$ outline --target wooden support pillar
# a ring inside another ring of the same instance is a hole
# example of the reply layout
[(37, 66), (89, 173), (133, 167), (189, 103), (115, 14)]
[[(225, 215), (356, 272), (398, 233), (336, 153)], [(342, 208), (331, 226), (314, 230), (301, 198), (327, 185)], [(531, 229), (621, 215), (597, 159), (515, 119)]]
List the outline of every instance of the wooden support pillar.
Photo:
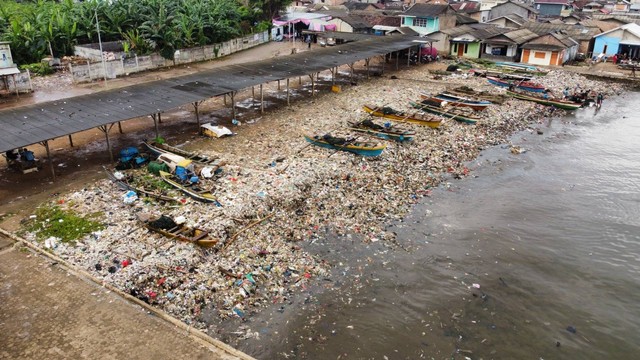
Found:
[(260, 84), (260, 99), (261, 109), (261, 113), (264, 113), (264, 109), (263, 92), (263, 84)]
[(314, 76), (315, 74), (311, 73), (313, 74), (309, 74), (309, 76), (311, 80), (312, 85), (311, 96), (314, 96), (315, 94), (315, 81)]
[(51, 172), (51, 176), (54, 182), (55, 180), (56, 182), (56, 171), (54, 166), (53, 165), (53, 159), (51, 159), (51, 149), (49, 149), (49, 140), (44, 141), (39, 144), (43, 146), (47, 151), (47, 160), (49, 163), (49, 169)]
[(353, 82), (354, 70), (354, 63), (350, 63), (352, 64), (348, 64), (348, 65), (350, 69), (350, 81)]
[(387, 57), (387, 54), (384, 54), (383, 57), (381, 73), (382, 76), (384, 73), (385, 65)]
[(159, 113), (161, 112), (157, 113), (158, 119), (158, 123), (161, 124), (162, 122), (161, 113)]
[(119, 133), (122, 134), (123, 134), (122, 125), (121, 127), (121, 123), (120, 121), (116, 124), (118, 124)]
[(70, 147), (74, 147), (73, 140), (72, 141), (72, 136), (73, 135), (69, 134), (68, 137), (70, 145)]
[(281, 89), (280, 80), (277, 80), (277, 88), (279, 92)]
[(236, 113), (235, 100), (234, 95), (235, 97), (235, 91), (234, 91), (230, 93), (231, 100), (232, 112), (233, 119), (236, 119), (237, 114)]
[[(19, 92), (16, 79), (15, 74), (12, 74), (12, 77), (14, 82), (14, 86), (16, 93), (16, 95), (19, 99)], [(7, 89), (8, 91), (8, 88)]]
[(287, 78), (286, 83), (286, 91), (287, 101), (287, 105), (290, 106), (290, 97), (289, 82), (290, 82), (289, 78)]
[(108, 134), (114, 124), (111, 124), (107, 125), (103, 125), (98, 127), (105, 135), (106, 139), (107, 147), (110, 156), (110, 160), (113, 164), (114, 160), (113, 153), (111, 148), (109, 135)]
[(252, 100), (255, 101), (255, 88), (256, 87), (252, 86)]
[(199, 105), (205, 100), (201, 100), (203, 101), (195, 102), (193, 104), (195, 112), (197, 125), (198, 129), (198, 134), (201, 135), (202, 133), (202, 132), (199, 115)]
[(400, 69), (399, 68), (399, 53), (400, 52), (396, 51), (396, 70)]
[(226, 94), (223, 94), (223, 102), (224, 106), (227, 106)]
[(370, 67), (369, 69), (370, 58), (366, 58), (368, 59), (365, 59), (365, 64), (367, 72), (367, 79), (369, 79), (370, 75)]
[(330, 69), (331, 73), (331, 79), (332, 87), (335, 83), (335, 68), (333, 67)]
[(154, 122), (154, 126), (155, 130), (156, 138), (159, 138), (159, 130), (157, 120), (157, 114), (152, 114), (151, 117), (153, 118)]
[(407, 66), (408, 67), (410, 66), (411, 52), (411, 48), (409, 48), (408, 51)]
[(299, 76), (299, 85), (301, 85), (301, 76)]

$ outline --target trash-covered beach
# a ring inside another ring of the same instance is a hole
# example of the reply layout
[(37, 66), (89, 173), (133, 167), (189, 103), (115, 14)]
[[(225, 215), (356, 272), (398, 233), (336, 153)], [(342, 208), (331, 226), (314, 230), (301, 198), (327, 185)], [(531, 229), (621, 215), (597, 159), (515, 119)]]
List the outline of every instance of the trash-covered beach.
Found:
[[(488, 84), (485, 79), (462, 72), (451, 75), (433, 74), (421, 66), (366, 80), (361, 74), (357, 85), (345, 85), (339, 93), (323, 91), (311, 98), (307, 87), (291, 90), (297, 94), (290, 107), (281, 106), (251, 120), (243, 119), (232, 130), (239, 135), (220, 139), (194, 139), (185, 148), (221, 158), (226, 164), (218, 178), (209, 183), (217, 199), (215, 204), (200, 203), (182, 195), (178, 202), (160, 202), (141, 198), (125, 202), (124, 192), (107, 179), (73, 192), (60, 194), (47, 205), (70, 209), (81, 214), (98, 213), (106, 228), (71, 244), (53, 240), (37, 242), (34, 234), (26, 233), (25, 237), (99, 278), (197, 328), (207, 329), (211, 318), (249, 317), (267, 305), (283, 303), (293, 294), (324, 279), (333, 265), (331, 261), (305, 252), (301, 244), (332, 233), (341, 238), (365, 242), (379, 242), (393, 251), (397, 246), (394, 232), (385, 231), (385, 222), (401, 219), (414, 204), (443, 182), (473, 175), (473, 170), (464, 166), (485, 148), (505, 143), (511, 134), (524, 129), (542, 133), (549, 118), (564, 113), (548, 107), (505, 97), (503, 104), (494, 104), (481, 113), (482, 120), (475, 125), (460, 123), (447, 117), (437, 129), (407, 124), (416, 134), (412, 142), (403, 143), (375, 140), (388, 145), (380, 157), (369, 158), (312, 146), (305, 142), (303, 135), (338, 131), (346, 122), (365, 118), (362, 105), (388, 106), (410, 112), (409, 102), (418, 99), (421, 92), (434, 93), (463, 86), (495, 96), (505, 95), (505, 90)], [(169, 239), (147, 230), (137, 218), (144, 213), (185, 218), (188, 226), (206, 229), (219, 243), (208, 249)], [(609, 96), (622, 90), (618, 85), (590, 80), (569, 72), (554, 70), (536, 81), (560, 95), (565, 88), (589, 90)], [(512, 146), (511, 153), (527, 150)], [(281, 90), (278, 96), (282, 99), (287, 95)], [(172, 134), (163, 134), (170, 142)]]

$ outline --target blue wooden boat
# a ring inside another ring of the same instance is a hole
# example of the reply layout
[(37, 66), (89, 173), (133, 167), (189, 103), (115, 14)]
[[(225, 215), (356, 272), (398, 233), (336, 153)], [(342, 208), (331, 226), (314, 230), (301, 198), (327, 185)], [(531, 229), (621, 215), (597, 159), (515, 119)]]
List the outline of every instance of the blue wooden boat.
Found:
[(448, 93), (443, 93), (433, 96), (426, 94), (421, 94), (421, 99), (431, 101), (429, 102), (438, 103), (442, 105), (440, 106), (448, 105), (456, 107), (467, 107), (477, 111), (481, 111), (485, 109), (492, 104), (490, 101), (472, 99)]
[(522, 70), (526, 71), (535, 72), (539, 71), (539, 70), (536, 66), (519, 63), (507, 62), (495, 62), (495, 65), (499, 67), (507, 68), (517, 70)]
[(526, 91), (532, 92), (541, 93), (545, 91), (545, 87), (539, 84), (534, 83), (529, 81), (511, 81), (505, 80), (495, 77), (487, 76), (488, 82), (494, 85), (507, 88), (514, 88)]
[(348, 122), (349, 129), (352, 130), (369, 134), (383, 139), (396, 141), (398, 142), (411, 141), (415, 135), (414, 131), (407, 130), (389, 122), (380, 125), (370, 119), (365, 119), (358, 122)]
[(411, 106), (417, 109), (434, 114), (453, 119), (457, 121), (469, 124), (476, 124), (480, 117), (466, 113), (461, 112), (459, 109), (453, 108), (446, 109), (438, 106), (433, 106), (433, 103), (428, 100), (424, 100), (421, 102), (410, 102)]
[(373, 142), (355, 140), (355, 138), (346, 138), (334, 137), (329, 134), (323, 135), (304, 135), (306, 141), (314, 145), (330, 149), (350, 152), (364, 156), (379, 156), (386, 147), (385, 143), (381, 145)]

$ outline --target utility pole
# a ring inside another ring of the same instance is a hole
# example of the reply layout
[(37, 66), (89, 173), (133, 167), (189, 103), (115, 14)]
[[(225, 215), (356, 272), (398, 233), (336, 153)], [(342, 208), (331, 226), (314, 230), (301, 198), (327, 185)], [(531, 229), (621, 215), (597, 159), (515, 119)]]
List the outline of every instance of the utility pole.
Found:
[(102, 44), (101, 40), (99, 23), (97, 11), (96, 7), (95, 12), (96, 24), (98, 36), (100, 53), (101, 58), (103, 66), (104, 77), (105, 87), (107, 84), (107, 74), (106, 65), (104, 57)]

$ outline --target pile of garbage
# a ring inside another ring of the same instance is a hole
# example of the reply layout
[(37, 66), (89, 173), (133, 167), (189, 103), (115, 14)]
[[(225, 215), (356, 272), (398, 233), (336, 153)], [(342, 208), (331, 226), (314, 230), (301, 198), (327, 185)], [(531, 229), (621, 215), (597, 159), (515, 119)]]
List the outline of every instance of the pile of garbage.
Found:
[[(430, 194), (430, 189), (452, 179), (468, 176), (472, 170), (465, 165), (487, 147), (505, 143), (513, 132), (534, 128), (550, 114), (547, 107), (514, 99), (490, 107), (482, 113), (482, 121), (473, 126), (446, 119), (438, 129), (410, 125), (416, 134), (411, 143), (389, 143), (380, 157), (372, 158), (310, 146), (302, 134), (329, 133), (345, 124), (366, 117), (361, 105), (369, 104), (411, 111), (408, 101), (419, 99), (420, 93), (435, 93), (461, 85), (498, 95), (505, 90), (489, 85), (483, 78), (454, 76), (435, 82), (430, 72), (418, 67), (401, 73), (401, 78), (384, 77), (362, 82), (339, 93), (329, 93), (297, 100), (289, 107), (272, 111), (250, 126), (239, 128), (237, 137), (215, 142), (203, 141), (200, 151), (215, 154), (228, 164), (212, 187), (217, 198), (217, 204), (200, 203), (178, 194), (180, 202), (168, 203), (148, 200), (123, 191), (107, 180), (74, 192), (60, 195), (55, 203), (85, 214), (102, 212), (106, 228), (72, 244), (58, 243), (51, 251), (109, 283), (197, 328), (206, 329), (214, 318), (247, 317), (268, 304), (286, 302), (295, 291), (329, 275), (330, 264), (327, 260), (305, 252), (298, 242), (313, 240), (330, 232), (346, 238), (354, 235), (366, 242), (382, 242), (392, 248), (396, 246), (394, 233), (385, 230), (385, 222), (403, 217), (420, 198)], [(145, 228), (138, 219), (140, 212), (186, 218), (185, 226), (203, 228), (219, 241), (215, 247), (208, 249), (166, 238)], [(609, 94), (622, 89), (610, 84), (588, 80), (578, 75), (558, 71), (538, 80), (549, 87), (560, 91), (567, 86), (578, 86)], [(27, 238), (35, 242), (35, 234), (27, 234)]]

